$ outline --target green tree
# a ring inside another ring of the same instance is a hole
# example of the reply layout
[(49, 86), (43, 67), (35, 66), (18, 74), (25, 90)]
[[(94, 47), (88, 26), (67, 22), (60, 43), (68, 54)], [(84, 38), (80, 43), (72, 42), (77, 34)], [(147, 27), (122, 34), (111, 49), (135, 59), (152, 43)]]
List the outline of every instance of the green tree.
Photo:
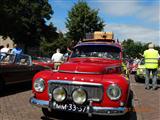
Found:
[(53, 38), (53, 34), (56, 34), (56, 28), (52, 25), (48, 25), (47, 26), (46, 21), (50, 19), (53, 12), (51, 7), (47, 0), (0, 0), (0, 17), (1, 15), (0, 24), (0, 31), (1, 35), (6, 36), (11, 36), (9, 37), (13, 38), (14, 42), (23, 44), (27, 47), (28, 46), (39, 46), (40, 42), (40, 41), (44, 40), (51, 39), (51, 35)]
[(40, 47), (41, 45), (40, 49), (42, 50), (42, 54), (45, 55), (49, 55), (50, 56), (55, 52), (57, 48), (60, 48), (62, 53), (66, 53), (67, 51), (67, 47), (68, 47), (70, 42), (61, 31), (60, 33), (59, 31), (57, 39), (53, 41), (49, 41), (45, 40), (42, 41)]
[[(129, 57), (129, 58), (133, 57), (133, 58), (137, 57), (138, 58), (143, 57), (139, 54), (143, 54), (143, 53), (147, 48), (148, 50), (148, 45), (151, 43), (147, 43), (135, 42), (135, 41), (131, 39), (126, 39), (128, 40), (125, 40), (122, 42), (123, 50), (124, 57)], [(160, 53), (160, 47), (159, 46), (155, 46), (155, 49), (159, 51)]]
[(71, 11), (68, 12), (68, 17), (66, 23), (66, 27), (68, 30), (67, 37), (68, 37), (73, 40), (74, 40), (75, 43), (83, 39), (84, 38), (85, 38), (86, 33), (91, 33), (95, 31), (99, 31), (103, 30), (104, 26), (105, 26), (103, 21), (98, 15), (98, 10), (92, 9), (89, 7), (87, 3), (82, 0), (83, 1), (78, 1), (78, 3), (77, 3), (72, 7)]
[(143, 44), (140, 42), (134, 42), (134, 40), (130, 39), (126, 39), (128, 40), (124, 40), (122, 43), (124, 55), (126, 58), (126, 56), (130, 58), (133, 57), (133, 58), (138, 57), (139, 58), (140, 57), (139, 53), (143, 53), (143, 51), (144, 51), (146, 47), (145, 48), (145, 44)]

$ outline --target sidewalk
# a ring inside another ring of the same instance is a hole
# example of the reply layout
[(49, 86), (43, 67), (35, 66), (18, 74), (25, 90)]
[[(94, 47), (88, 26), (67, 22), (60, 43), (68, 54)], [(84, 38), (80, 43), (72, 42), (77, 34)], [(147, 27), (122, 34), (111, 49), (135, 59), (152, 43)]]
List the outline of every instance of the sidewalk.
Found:
[(160, 87), (159, 89), (154, 91), (150, 90), (146, 90), (144, 87), (144, 83), (139, 83), (135, 82), (134, 76), (132, 74), (131, 76), (131, 89), (132, 89), (134, 93), (134, 97), (135, 109), (137, 116), (137, 120), (160, 120)]

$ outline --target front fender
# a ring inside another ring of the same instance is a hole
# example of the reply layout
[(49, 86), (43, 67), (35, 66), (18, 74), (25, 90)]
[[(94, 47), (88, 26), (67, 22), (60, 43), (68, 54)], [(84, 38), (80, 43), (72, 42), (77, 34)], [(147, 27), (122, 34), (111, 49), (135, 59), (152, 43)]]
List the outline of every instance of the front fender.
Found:
[[(129, 80), (122, 75), (118, 74), (107, 74), (109, 75), (104, 75), (103, 78), (102, 83), (104, 87), (103, 89), (104, 89), (103, 99), (101, 103), (98, 104), (100, 105), (96, 104), (99, 106), (114, 107), (118, 107), (120, 106), (120, 102), (124, 102), (122, 103), (127, 104), (128, 100), (128, 99), (130, 88)], [(122, 95), (119, 100), (109, 100), (111, 99), (107, 96), (106, 92), (110, 84), (116, 84), (120, 87), (122, 91)]]
[[(47, 70), (39, 72), (36, 74), (35, 75), (32, 80), (32, 93), (33, 93), (35, 98), (37, 98), (41, 100), (49, 100), (48, 91), (48, 81), (50, 78), (54, 73), (54, 71), (50, 70)], [(42, 92), (36, 92), (33, 85), (34, 81), (38, 78), (43, 78), (45, 82), (45, 90)]]

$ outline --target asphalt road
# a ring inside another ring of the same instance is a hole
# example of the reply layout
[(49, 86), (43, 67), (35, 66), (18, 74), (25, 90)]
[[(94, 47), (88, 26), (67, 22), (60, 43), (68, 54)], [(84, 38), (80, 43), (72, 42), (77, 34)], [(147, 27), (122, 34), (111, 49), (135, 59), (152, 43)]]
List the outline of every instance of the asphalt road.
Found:
[[(4, 92), (2, 93), (0, 93), (0, 120), (47, 120), (43, 115), (40, 108), (33, 106), (29, 103), (29, 99), (31, 95), (31, 83), (29, 82), (25, 83), (12, 85), (7, 86)], [(159, 113), (159, 108), (160, 108), (159, 102), (154, 103), (155, 106), (157, 106), (157, 109), (153, 109), (151, 110), (156, 110), (157, 113), (154, 111), (147, 112), (143, 110), (145, 109), (146, 110), (145, 106), (142, 106), (146, 104), (149, 105), (153, 105), (148, 107), (150, 110), (153, 106), (154, 107), (152, 102), (154, 102), (154, 100), (159, 101), (160, 96), (159, 91), (160, 93), (160, 89), (159, 89), (156, 91), (145, 91), (143, 87), (144, 83), (136, 83), (133, 76), (131, 76), (131, 87), (133, 91), (134, 95), (135, 108), (137, 108), (131, 114), (129, 120), (150, 120), (148, 116), (152, 116), (152, 120), (157, 120), (160, 118), (156, 115)], [(114, 117), (98, 116), (94, 116), (90, 118), (86, 115), (69, 113), (56, 113), (53, 119), (54, 120), (127, 120), (127, 117), (123, 116), (124, 117)], [(147, 96), (154, 98), (155, 95), (156, 97), (156, 98), (147, 102), (147, 103), (142, 100), (147, 98)], [(152, 94), (152, 96), (148, 96), (150, 95), (149, 92), (153, 93)], [(147, 119), (145, 116), (147, 116), (148, 115)], [(144, 94), (146, 95), (141, 95)], [(158, 97), (156, 96), (159, 95)]]

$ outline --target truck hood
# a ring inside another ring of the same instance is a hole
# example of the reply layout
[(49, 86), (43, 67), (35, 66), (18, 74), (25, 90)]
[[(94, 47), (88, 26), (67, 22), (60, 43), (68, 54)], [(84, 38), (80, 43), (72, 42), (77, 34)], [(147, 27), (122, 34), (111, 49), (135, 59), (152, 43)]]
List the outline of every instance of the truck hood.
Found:
[(80, 58), (82, 59), (74, 59), (70, 60), (67, 62), (63, 64), (59, 67), (59, 72), (71, 73), (86, 74), (104, 74), (106, 73), (106, 69), (109, 68), (113, 68), (122, 66), (121, 65), (121, 61), (119, 60), (109, 60), (101, 58), (96, 59), (94, 58), (95, 59), (87, 58), (82, 58), (84, 59)]

